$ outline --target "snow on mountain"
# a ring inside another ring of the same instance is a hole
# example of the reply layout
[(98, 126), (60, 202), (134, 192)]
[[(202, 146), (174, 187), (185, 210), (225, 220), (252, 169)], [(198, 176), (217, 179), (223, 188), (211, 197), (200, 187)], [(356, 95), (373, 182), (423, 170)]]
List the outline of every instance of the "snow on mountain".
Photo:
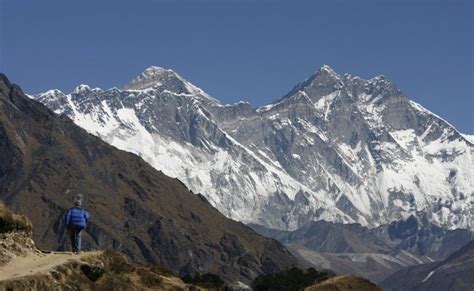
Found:
[(341, 76), (325, 65), (309, 78), (274, 103), (255, 109), (245, 102), (224, 106), (218, 101), (171, 70), (157, 67), (148, 68), (122, 89), (92, 89), (85, 85), (78, 86), (71, 94), (65, 94), (57, 90), (51, 90), (33, 97), (59, 114), (66, 114), (77, 124), (116, 147), (138, 154), (155, 168), (181, 180), (194, 192), (204, 194), (211, 203), (227, 216), (247, 223), (251, 222), (282, 229), (294, 229), (310, 221), (322, 219), (337, 222), (358, 222), (364, 225), (375, 226), (412, 215), (426, 215), (436, 224), (450, 228), (473, 228), (472, 215), (473, 181), (473, 142), (454, 129), (450, 124), (409, 99), (390, 81), (381, 76), (366, 80), (346, 74)]
[(152, 66), (148, 68), (124, 87), (124, 90), (145, 90), (157, 87), (157, 88), (162, 87), (177, 94), (191, 95), (207, 101), (218, 103), (218, 101), (210, 96), (202, 90), (184, 79), (171, 69), (166, 69), (156, 66)]
[(468, 141), (473, 144), (474, 144), (474, 135), (462, 134), (463, 137)]

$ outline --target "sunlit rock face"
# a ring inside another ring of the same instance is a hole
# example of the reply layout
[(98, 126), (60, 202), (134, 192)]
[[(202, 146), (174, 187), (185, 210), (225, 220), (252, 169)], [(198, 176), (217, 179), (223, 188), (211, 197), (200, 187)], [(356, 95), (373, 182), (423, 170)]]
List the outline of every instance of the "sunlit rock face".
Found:
[(227, 217), (248, 223), (256, 223), (279, 229), (295, 229), (310, 221), (319, 220), (348, 223), (355, 222), (371, 227), (408, 217), (421, 215), (437, 225), (449, 228), (472, 228), (473, 166), (473, 143), (447, 122), (406, 97), (394, 83), (381, 76), (367, 80), (346, 74), (341, 76), (325, 64), (312, 76), (296, 86), (287, 94), (273, 103), (256, 109), (246, 102), (224, 105), (171, 70), (157, 67), (149, 67), (122, 89), (94, 89), (81, 85), (68, 95), (55, 89), (33, 97), (59, 114), (66, 114), (77, 124), (114, 146), (137, 154), (157, 169), (184, 182), (193, 192), (202, 194)]

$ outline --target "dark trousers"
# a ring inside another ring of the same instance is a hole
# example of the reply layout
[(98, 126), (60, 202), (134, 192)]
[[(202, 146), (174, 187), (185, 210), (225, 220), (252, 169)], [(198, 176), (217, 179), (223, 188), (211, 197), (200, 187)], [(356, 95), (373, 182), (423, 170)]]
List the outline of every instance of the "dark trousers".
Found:
[(70, 237), (72, 249), (73, 252), (80, 252), (81, 250), (81, 231), (85, 228), (81, 227), (68, 227), (68, 229)]

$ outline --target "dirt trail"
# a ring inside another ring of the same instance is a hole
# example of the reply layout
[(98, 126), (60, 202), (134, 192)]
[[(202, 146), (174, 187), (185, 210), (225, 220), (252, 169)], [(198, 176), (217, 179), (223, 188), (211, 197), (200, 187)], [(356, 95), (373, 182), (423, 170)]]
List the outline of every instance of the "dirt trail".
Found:
[(71, 260), (79, 260), (83, 257), (98, 255), (102, 252), (97, 251), (95, 252), (85, 252), (78, 254), (74, 254), (67, 252), (38, 253), (30, 253), (25, 256), (18, 256), (14, 258), (4, 266), (0, 266), (0, 281), (17, 278), (24, 276), (47, 272), (56, 266), (61, 265)]

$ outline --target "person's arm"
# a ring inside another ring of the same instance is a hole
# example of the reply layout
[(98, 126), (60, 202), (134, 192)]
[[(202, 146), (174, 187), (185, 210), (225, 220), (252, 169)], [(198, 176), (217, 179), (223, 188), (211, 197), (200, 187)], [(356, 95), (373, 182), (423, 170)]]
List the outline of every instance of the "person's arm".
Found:
[(84, 217), (86, 221), (86, 224), (89, 220), (90, 216), (88, 212), (86, 211), (84, 211)]
[(71, 214), (71, 210), (70, 209), (66, 212), (65, 219), (65, 225), (68, 226), (69, 224)]

